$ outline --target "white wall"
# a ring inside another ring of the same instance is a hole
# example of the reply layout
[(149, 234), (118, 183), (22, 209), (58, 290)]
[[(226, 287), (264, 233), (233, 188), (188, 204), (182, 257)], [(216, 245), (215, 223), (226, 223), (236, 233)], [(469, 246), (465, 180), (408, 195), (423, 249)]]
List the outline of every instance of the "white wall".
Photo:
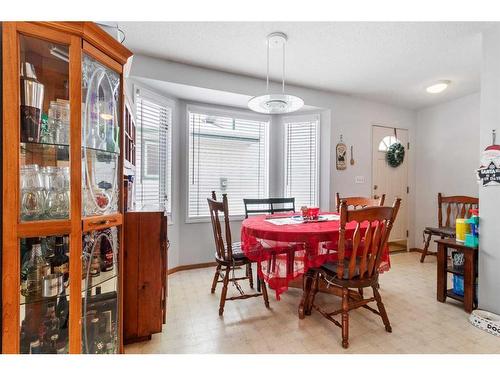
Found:
[[(416, 247), (423, 248), (422, 231), (427, 226), (437, 226), (437, 195), (440, 191), (445, 195), (463, 195), (478, 196), (478, 186), (475, 175), (478, 160), (480, 115), (480, 94), (476, 93), (449, 102), (419, 110), (417, 114), (416, 141), (413, 149), (416, 161), (416, 168), (415, 201), (419, 203), (415, 213), (415, 221), (414, 242)], [(435, 251), (435, 244), (431, 243), (430, 250)]]
[[(409, 129), (409, 139), (413, 144), (414, 135), (415, 115), (414, 111), (334, 93), (294, 86), (287, 86), (287, 91), (303, 98), (308, 105), (324, 109), (321, 113), (320, 202), (322, 209), (334, 209), (335, 203), (334, 192), (371, 195), (371, 125), (383, 125)], [(186, 153), (181, 151), (186, 145), (185, 135), (186, 131), (184, 101), (179, 101), (178, 123), (174, 125), (174, 142), (178, 147), (174, 154), (173, 163), (174, 173), (173, 177), (174, 191), (172, 198), (175, 209), (173, 219), (174, 223), (168, 230), (177, 235), (177, 241), (170, 235), (169, 268), (182, 265), (209, 262), (213, 261), (213, 241), (210, 223), (185, 223), (186, 187), (185, 170)], [(144, 56), (135, 55), (129, 76), (158, 80), (252, 96), (261, 94), (265, 88), (265, 82), (259, 79), (181, 64)], [(356, 164), (345, 171), (336, 171), (334, 159), (335, 147), (341, 132), (347, 145), (354, 145)], [(409, 184), (414, 187), (414, 158), (410, 150)], [(233, 240), (238, 241), (241, 222), (234, 221), (232, 226)], [(271, 172), (283, 173), (278, 161), (270, 165)], [(354, 178), (357, 174), (365, 176), (365, 183), (354, 185)], [(273, 144), (274, 151), (273, 158), (282, 153), (282, 146)], [(280, 190), (278, 184), (270, 189), (270, 193), (278, 194)], [(411, 213), (414, 206), (413, 194), (409, 195)], [(276, 135), (281, 131), (274, 129)], [(410, 248), (414, 244), (410, 240)], [(175, 173), (176, 164), (178, 173)]]
[[(479, 269), (479, 308), (500, 314), (500, 278), (499, 274), (500, 266), (500, 186), (479, 188), (480, 208), (480, 236)], [(483, 33), (483, 56), (481, 86), (481, 115), (480, 138), (480, 151), (491, 144), (491, 135), (492, 129), (497, 129), (497, 133), (500, 133), (500, 33), (500, 27), (495, 25)]]

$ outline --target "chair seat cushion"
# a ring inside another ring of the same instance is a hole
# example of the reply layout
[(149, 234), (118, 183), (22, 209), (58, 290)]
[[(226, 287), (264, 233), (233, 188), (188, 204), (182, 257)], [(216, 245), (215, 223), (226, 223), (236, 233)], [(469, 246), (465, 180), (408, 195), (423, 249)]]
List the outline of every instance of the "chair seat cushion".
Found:
[[(248, 257), (247, 257), (243, 251), (241, 242), (234, 242), (232, 245), (232, 249), (233, 259), (236, 261), (249, 261)], [(220, 261), (224, 261), (224, 259), (221, 259), (215, 252), (215, 258)]]
[[(335, 277), (337, 276), (338, 262), (327, 262), (321, 266), (321, 270), (323, 270), (328, 276)], [(346, 258), (344, 260), (344, 271), (343, 278), (348, 280), (349, 276), (349, 265), (350, 259)], [(353, 277), (358, 277), (360, 272), (360, 260), (361, 259), (357, 258)]]
[(429, 233), (436, 235), (441, 235), (454, 238), (456, 234), (456, 232), (455, 228), (451, 227), (426, 227), (424, 231), (424, 232)]

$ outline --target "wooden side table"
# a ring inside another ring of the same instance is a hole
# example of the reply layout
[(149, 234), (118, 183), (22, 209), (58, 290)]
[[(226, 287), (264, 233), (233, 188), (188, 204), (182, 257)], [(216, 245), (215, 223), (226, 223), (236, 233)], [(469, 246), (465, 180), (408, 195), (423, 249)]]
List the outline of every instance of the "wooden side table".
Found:
[[(469, 313), (473, 311), (475, 296), (475, 282), (477, 274), (476, 268), (477, 266), (478, 248), (466, 246), (462, 243), (458, 242), (454, 239), (442, 239), (434, 241), (438, 244), (437, 258), (438, 256), (437, 273), (437, 300), (441, 302), (445, 302), (447, 297), (460, 301), (464, 304), (464, 310)], [(452, 289), (447, 288), (448, 273), (463, 276), (464, 280), (464, 296), (456, 295)], [(464, 266), (463, 271), (453, 269), (453, 267), (448, 266), (448, 249), (454, 249), (464, 254)]]

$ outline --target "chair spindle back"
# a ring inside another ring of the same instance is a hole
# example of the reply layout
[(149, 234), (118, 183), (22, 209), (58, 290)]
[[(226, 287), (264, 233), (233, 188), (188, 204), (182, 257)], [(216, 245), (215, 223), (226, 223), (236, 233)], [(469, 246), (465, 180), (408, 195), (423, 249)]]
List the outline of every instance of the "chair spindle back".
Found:
[[(246, 198), (243, 199), (245, 210), (245, 217), (248, 218), (249, 214), (273, 214), (281, 212), (295, 212), (295, 198), (275, 198), (253, 199)], [(252, 208), (248, 206), (257, 206), (257, 208)]]
[(341, 198), (339, 194), (340, 193), (336, 193), (336, 206), (337, 212), (340, 212), (340, 206), (342, 200), (346, 201), (348, 207), (352, 207), (354, 209), (369, 207), (374, 206), (383, 206), (385, 201), (385, 194), (382, 194), (380, 198), (358, 197), (347, 197)]
[[(356, 276), (360, 279), (371, 278), (378, 270), (381, 260), (382, 252), (386, 245), (400, 206), (401, 199), (397, 198), (392, 207), (368, 207), (355, 210), (348, 210), (348, 203), (344, 200), (341, 201), (340, 210), (340, 227), (338, 247), (338, 254), (337, 277), (340, 279), (351, 279)], [(356, 222), (356, 227), (352, 239), (352, 252), (349, 257), (348, 270), (346, 274), (344, 261), (347, 259), (345, 254), (346, 244), (346, 224), (352, 222)], [(368, 226), (365, 228), (361, 228), (361, 224), (368, 221)], [(358, 266), (359, 268), (358, 272), (355, 271)]]
[[(455, 227), (455, 220), (458, 218), (468, 218), (471, 216), (470, 209), (477, 209), (479, 204), (479, 198), (468, 196), (444, 196), (440, 193), (438, 193), (438, 227)], [(443, 222), (443, 212), (446, 215), (444, 224)]]
[[(215, 191), (212, 191), (212, 197), (207, 199), (209, 208), (213, 231), (216, 251), (219, 258), (223, 260), (230, 261), (232, 260), (232, 241), (229, 217), (227, 195), (223, 194), (222, 202), (217, 201)], [(221, 224), (221, 217), (223, 215), (224, 225)]]

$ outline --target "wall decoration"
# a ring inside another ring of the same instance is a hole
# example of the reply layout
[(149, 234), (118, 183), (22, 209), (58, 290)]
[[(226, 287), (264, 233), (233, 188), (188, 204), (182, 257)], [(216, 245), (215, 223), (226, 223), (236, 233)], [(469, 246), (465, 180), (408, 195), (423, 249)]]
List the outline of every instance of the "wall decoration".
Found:
[(500, 145), (495, 145), (496, 136), (496, 132), (494, 129), (492, 132), (492, 145), (488, 146), (483, 152), (481, 158), (481, 165), (477, 172), (478, 179), (482, 186), (500, 186)]
[(336, 149), (336, 169), (339, 170), (345, 170), (347, 167), (347, 161), (346, 163), (347, 155), (347, 147), (343, 142), (343, 137), (344, 136), (340, 135), (340, 142), (337, 144)]
[(350, 165), (354, 165), (355, 163), (355, 161), (353, 155), (353, 147), (351, 144), (350, 150), (351, 152)]
[[(388, 163), (391, 167), (395, 168), (402, 164), (404, 160), (405, 153), (405, 149), (403, 145), (399, 142), (398, 142), (389, 146), (386, 153), (386, 159)], [(395, 127), (394, 132), (394, 138), (397, 139), (397, 130)]]
[(405, 152), (404, 146), (400, 143), (395, 143), (390, 146), (386, 154), (386, 159), (388, 163), (390, 166), (395, 168), (402, 164), (404, 160)]

